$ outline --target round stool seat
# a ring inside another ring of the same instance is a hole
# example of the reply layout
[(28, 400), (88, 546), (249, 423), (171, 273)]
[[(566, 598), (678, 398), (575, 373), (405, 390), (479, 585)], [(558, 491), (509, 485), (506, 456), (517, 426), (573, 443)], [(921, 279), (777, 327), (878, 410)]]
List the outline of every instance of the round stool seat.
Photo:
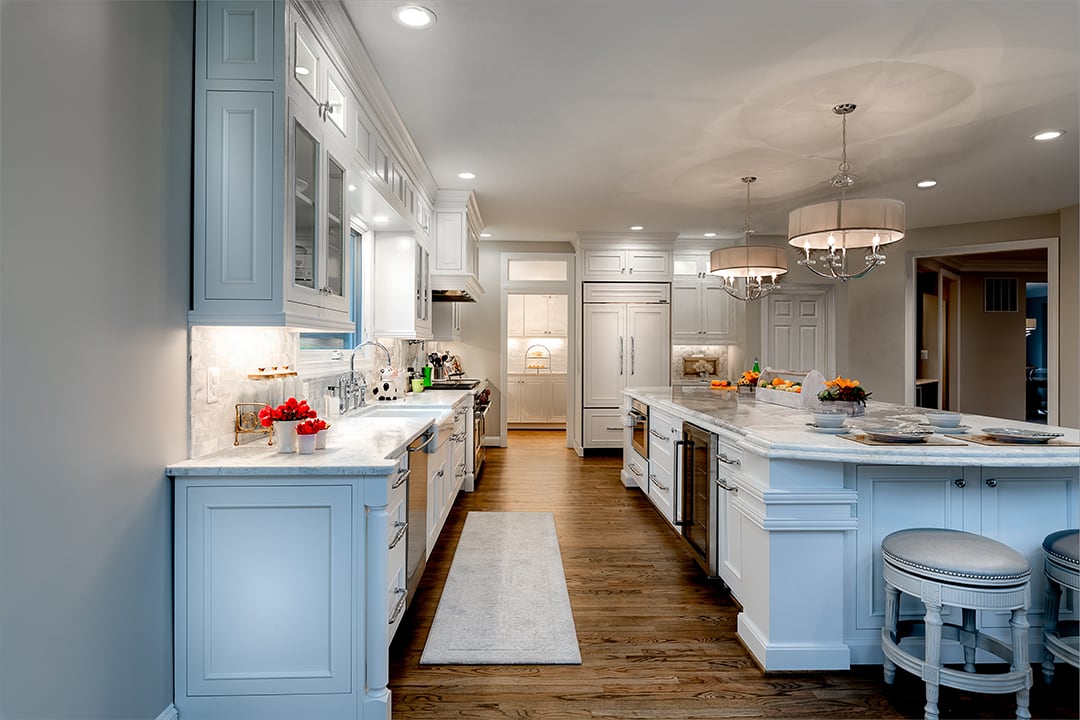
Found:
[(1043, 549), (1047, 556), (1075, 571), (1080, 571), (1080, 530), (1062, 530), (1047, 535), (1043, 542)]
[(976, 586), (1010, 586), (1026, 583), (1031, 574), (1030, 565), (1025, 557), (1011, 547), (987, 537), (962, 531), (945, 529), (918, 528), (899, 531), (886, 536), (882, 542), (882, 553), (885, 560), (914, 575), (949, 583)]

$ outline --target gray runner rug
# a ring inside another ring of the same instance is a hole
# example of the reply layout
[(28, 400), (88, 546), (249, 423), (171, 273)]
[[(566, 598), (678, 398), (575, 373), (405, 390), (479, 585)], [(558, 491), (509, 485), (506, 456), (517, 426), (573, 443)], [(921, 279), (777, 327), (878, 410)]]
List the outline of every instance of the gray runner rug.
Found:
[(469, 512), (461, 535), (420, 662), (424, 664), (581, 664), (580, 655), (552, 513), (542, 512)]

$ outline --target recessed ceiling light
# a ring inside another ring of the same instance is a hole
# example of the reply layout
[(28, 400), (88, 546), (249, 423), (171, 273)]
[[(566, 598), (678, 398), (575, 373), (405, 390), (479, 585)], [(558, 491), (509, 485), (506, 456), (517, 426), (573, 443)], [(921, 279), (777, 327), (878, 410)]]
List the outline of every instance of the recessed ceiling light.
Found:
[(466, 172), (461, 172), (457, 175), (460, 179), (467, 180), (476, 179), (476, 174), (472, 172), (464, 171)]
[(399, 24), (412, 29), (422, 29), (433, 25), (436, 20), (435, 14), (429, 9), (425, 7), (417, 5), (404, 5), (397, 7), (394, 11), (394, 18)]
[(298, 75), (305, 76), (310, 74), (310, 70), (306, 67), (302, 66), (295, 66), (295, 74)]
[(388, 217), (384, 215), (377, 215), (372, 218), (374, 223), (380, 224), (384, 224), (389, 221)]
[(705, 234), (704, 232), (704, 237), (709, 238), (716, 237), (717, 233), (713, 232), (706, 232)]
[(926, 189), (934, 187), (939, 183), (935, 180), (931, 179), (924, 179), (916, 182), (916, 187), (922, 189)]
[(643, 226), (637, 225), (630, 227), (630, 230), (637, 231), (644, 230)]
[(492, 233), (488, 232), (481, 232), (479, 235), (480, 238), (490, 238), (492, 237)]
[(1032, 139), (1039, 142), (1043, 142), (1055, 140), (1067, 133), (1063, 130), (1053, 129), (1055, 130), (1045, 130), (1033, 135)]
[(355, 192), (357, 188), (357, 186), (353, 184), (349, 184), (347, 189), (351, 192)]

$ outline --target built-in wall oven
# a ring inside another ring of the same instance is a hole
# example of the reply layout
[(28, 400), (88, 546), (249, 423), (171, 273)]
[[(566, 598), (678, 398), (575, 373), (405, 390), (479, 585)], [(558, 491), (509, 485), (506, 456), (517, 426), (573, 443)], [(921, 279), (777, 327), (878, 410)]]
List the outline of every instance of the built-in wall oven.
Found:
[(717, 475), (717, 462), (716, 457), (718, 441), (715, 435), (704, 429), (684, 422), (678, 476), (675, 484), (679, 491), (676, 500), (681, 505), (676, 512), (681, 521), (679, 525), (682, 536), (690, 546), (698, 563), (710, 578), (718, 577), (718, 535), (717, 488), (714, 480)]
[(639, 400), (631, 399), (631, 404), (628, 412), (631, 435), (631, 444), (634, 450), (645, 460), (649, 458), (648, 445), (649, 426), (648, 417), (648, 406)]

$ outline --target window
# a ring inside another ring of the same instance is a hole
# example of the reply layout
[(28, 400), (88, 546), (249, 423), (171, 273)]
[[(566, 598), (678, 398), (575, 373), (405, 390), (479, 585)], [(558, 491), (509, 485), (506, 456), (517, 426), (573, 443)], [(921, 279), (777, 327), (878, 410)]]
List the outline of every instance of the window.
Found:
[[(315, 350), (322, 356), (326, 350), (349, 350), (358, 345), (362, 336), (362, 254), (361, 250), (362, 234), (358, 228), (350, 227), (350, 241), (352, 245), (352, 253), (351, 314), (355, 327), (355, 331), (342, 333), (322, 332), (300, 333), (301, 362), (315, 358)], [(305, 351), (313, 351), (305, 358)]]

